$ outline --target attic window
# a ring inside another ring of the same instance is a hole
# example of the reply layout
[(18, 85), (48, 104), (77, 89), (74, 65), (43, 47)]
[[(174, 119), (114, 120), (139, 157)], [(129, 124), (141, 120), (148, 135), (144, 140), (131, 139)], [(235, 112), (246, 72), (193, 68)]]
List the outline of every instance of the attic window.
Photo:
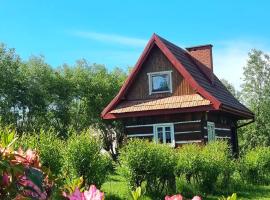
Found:
[(172, 93), (172, 80), (171, 75), (172, 71), (164, 71), (160, 72), (156, 72), (148, 73), (149, 85), (149, 92), (150, 96), (151, 94), (160, 93), (164, 93), (168, 92)]

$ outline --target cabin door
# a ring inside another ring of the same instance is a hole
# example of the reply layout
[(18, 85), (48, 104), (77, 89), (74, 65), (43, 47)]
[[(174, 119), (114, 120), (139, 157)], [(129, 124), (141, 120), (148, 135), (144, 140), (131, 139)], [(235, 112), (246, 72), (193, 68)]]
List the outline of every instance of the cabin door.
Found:
[(173, 124), (159, 124), (154, 126), (154, 140), (158, 143), (170, 144), (174, 145), (174, 129)]
[(208, 137), (208, 141), (211, 141), (215, 140), (215, 123), (213, 122), (207, 122), (207, 127)]

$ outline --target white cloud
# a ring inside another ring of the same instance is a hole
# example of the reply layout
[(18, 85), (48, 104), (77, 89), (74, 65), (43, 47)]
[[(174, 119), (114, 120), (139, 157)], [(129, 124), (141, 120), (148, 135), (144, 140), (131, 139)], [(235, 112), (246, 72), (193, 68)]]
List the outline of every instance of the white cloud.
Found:
[(98, 41), (106, 43), (113, 43), (127, 46), (138, 47), (143, 47), (146, 45), (147, 41), (147, 40), (139, 38), (131, 37), (124, 36), (115, 34), (99, 33), (91, 31), (74, 31), (72, 34), (79, 37), (89, 39)]

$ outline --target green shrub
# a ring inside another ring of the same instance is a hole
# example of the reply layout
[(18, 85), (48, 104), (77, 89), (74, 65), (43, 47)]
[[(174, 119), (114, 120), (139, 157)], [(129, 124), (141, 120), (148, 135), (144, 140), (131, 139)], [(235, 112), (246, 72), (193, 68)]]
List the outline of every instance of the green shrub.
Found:
[(67, 141), (66, 149), (64, 158), (65, 166), (65, 170), (70, 178), (76, 178), (82, 176), (84, 180), (86, 185), (94, 184), (100, 187), (103, 182), (105, 181), (106, 177), (110, 171), (112, 165), (112, 161), (109, 155), (103, 154), (101, 152), (101, 142), (97, 139), (91, 136), (89, 132), (85, 131), (80, 134), (73, 134)]
[(174, 189), (175, 185), (174, 169), (175, 165), (175, 158), (174, 149), (173, 149), (167, 145), (157, 144), (150, 142), (138, 139), (134, 139), (129, 141), (127, 145), (120, 150), (120, 155), (119, 159), (120, 163), (120, 172), (126, 179), (132, 189), (140, 186), (146, 180), (146, 189), (148, 193), (153, 194), (162, 194), (166, 190), (170, 189)]
[(202, 180), (201, 185), (204, 191), (214, 192), (214, 189), (224, 189), (224, 187), (228, 187), (229, 182), (231, 178), (231, 176), (235, 169), (234, 167), (234, 163), (231, 157), (231, 152), (229, 147), (227, 143), (223, 141), (217, 141), (215, 142), (211, 142), (206, 145), (203, 149), (202, 154), (202, 169), (201, 176)]
[(247, 181), (248, 183), (257, 184), (269, 183), (270, 181), (270, 147), (258, 147), (256, 148), (248, 151), (241, 159), (240, 166), (239, 164), (239, 169), (242, 179)]
[(194, 183), (189, 183), (182, 177), (177, 177), (176, 180), (176, 193), (178, 193), (186, 197), (191, 199), (194, 195), (205, 196), (201, 193), (199, 185)]
[(21, 147), (24, 149), (31, 148), (37, 150), (40, 156), (41, 165), (47, 168), (56, 176), (57, 176), (61, 173), (63, 161), (63, 152), (64, 142), (60, 139), (58, 138), (56, 133), (53, 131), (48, 131), (40, 130), (40, 132), (36, 132), (31, 134), (23, 134), (19, 139), (19, 141), (17, 147)]
[(228, 146), (225, 142), (217, 141), (215, 142), (211, 142), (204, 146), (199, 146), (195, 144), (184, 145), (183, 147), (179, 148), (177, 155), (177, 164), (175, 169), (175, 173), (178, 177), (186, 179), (187, 184), (199, 185), (201, 192), (213, 192), (216, 188), (220, 187), (229, 183), (230, 177), (234, 170), (232, 161), (230, 158), (230, 152)]

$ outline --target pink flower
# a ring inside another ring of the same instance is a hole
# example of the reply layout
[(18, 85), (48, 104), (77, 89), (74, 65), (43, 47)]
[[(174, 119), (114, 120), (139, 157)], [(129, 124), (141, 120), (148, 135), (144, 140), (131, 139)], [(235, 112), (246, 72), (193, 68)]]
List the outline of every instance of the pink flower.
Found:
[[(26, 176), (21, 176), (19, 179), (18, 183), (25, 188), (23, 192), (24, 196), (30, 197), (37, 198), (41, 200), (46, 200), (47, 198), (47, 193), (44, 191), (43, 193), (38, 186), (34, 184), (31, 180), (28, 180)], [(28, 188), (30, 189), (27, 189)]]
[(165, 200), (183, 200), (183, 198), (179, 193), (178, 195), (174, 195), (170, 197), (171, 196), (167, 196), (166, 195)]
[(29, 149), (24, 153), (22, 149), (20, 148), (19, 147), (18, 152), (15, 153), (15, 159), (17, 159), (13, 162), (21, 163), (26, 166), (30, 166), (38, 168), (40, 168), (40, 165), (39, 158), (36, 152), (31, 150), (32, 149)]
[[(77, 188), (75, 190), (72, 195), (68, 196), (68, 199), (71, 200), (104, 200), (104, 193), (103, 193), (97, 189), (94, 185), (91, 185), (88, 191), (82, 192)], [(65, 197), (65, 194), (64, 195)]]
[(2, 178), (2, 185), (4, 186), (8, 186), (10, 182), (10, 179), (9, 175), (5, 172), (4, 171)]
[(89, 189), (89, 191), (85, 191), (84, 194), (85, 200), (104, 200), (104, 193), (103, 193), (96, 188), (95, 185), (91, 185)]
[(80, 191), (77, 187), (71, 196), (70, 194), (69, 198), (68, 196), (69, 200), (85, 200), (84, 194), (81, 192)]
[(200, 196), (194, 196), (192, 200), (202, 200)]

